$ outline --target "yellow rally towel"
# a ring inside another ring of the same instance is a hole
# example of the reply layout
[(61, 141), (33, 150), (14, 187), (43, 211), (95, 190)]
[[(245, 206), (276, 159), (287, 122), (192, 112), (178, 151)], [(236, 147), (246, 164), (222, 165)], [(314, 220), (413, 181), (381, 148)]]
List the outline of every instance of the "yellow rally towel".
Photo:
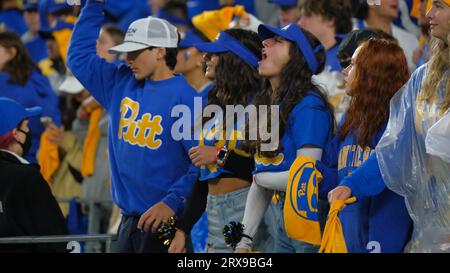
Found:
[(315, 245), (320, 245), (321, 241), (321, 235), (318, 214), (318, 184), (322, 179), (322, 175), (315, 167), (316, 162), (313, 158), (307, 157), (298, 157), (291, 166), (289, 178), (286, 192), (286, 196), (284, 208), (284, 222), (287, 234), (291, 238), (300, 241), (306, 242)]
[(345, 204), (350, 204), (356, 201), (355, 196), (344, 201), (342, 200), (337, 200), (332, 203), (325, 228), (321, 245), (318, 253), (347, 253), (347, 249), (342, 229), (342, 225), (338, 216), (338, 213), (343, 209)]
[(209, 40), (213, 41), (217, 36), (219, 32), (228, 29), (234, 15), (242, 17), (248, 16), (244, 7), (240, 5), (237, 5), (233, 7), (225, 7), (219, 10), (206, 11), (192, 18), (192, 22), (194, 26), (204, 34)]
[(419, 5), (422, 0), (413, 0), (413, 2), (410, 15), (413, 17), (418, 18), (419, 18), (420, 14), (419, 7)]
[(90, 115), (88, 131), (86, 137), (84, 141), (82, 155), (82, 161), (81, 172), (84, 177), (87, 177), (93, 175), (95, 168), (95, 159), (97, 151), (98, 144), (100, 137), (100, 130), (99, 123), (102, 113), (102, 108), (96, 108), (91, 110), (90, 111)]
[(40, 169), (42, 175), (50, 185), (52, 181), (51, 177), (59, 167), (60, 163), (59, 155), (58, 150), (58, 145), (52, 143), (47, 139), (51, 131), (47, 130), (41, 135), (39, 151), (37, 158)]

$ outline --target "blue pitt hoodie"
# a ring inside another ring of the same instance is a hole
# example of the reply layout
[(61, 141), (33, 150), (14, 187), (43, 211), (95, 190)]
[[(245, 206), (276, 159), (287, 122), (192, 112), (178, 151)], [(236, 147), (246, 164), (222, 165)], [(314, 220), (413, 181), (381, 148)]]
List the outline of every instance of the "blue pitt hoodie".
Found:
[[(47, 116), (52, 118), (59, 127), (61, 119), (58, 104), (58, 98), (54, 91), (53, 91), (47, 78), (37, 71), (34, 70), (24, 86), (10, 82), (10, 74), (3, 72), (0, 73), (0, 97), (7, 97), (17, 101), (25, 107), (41, 106), (43, 110), (42, 116)], [(29, 119), (29, 127), (31, 131), (32, 141), (32, 145), (30, 151), (24, 158), (32, 163), (36, 163), (36, 153), (39, 147), (41, 135), (45, 129), (43, 125), (40, 121), (40, 117), (33, 117)]]
[(195, 91), (182, 76), (176, 76), (162, 81), (136, 80), (131, 70), (125, 65), (119, 65), (108, 63), (96, 55), (96, 42), (104, 17), (103, 13), (104, 3), (95, 1), (88, 1), (81, 14), (73, 32), (68, 54), (68, 65), (73, 73), (95, 98), (108, 112), (110, 116), (110, 132), (108, 141), (111, 172), (111, 187), (113, 200), (121, 209), (123, 214), (128, 215), (139, 216), (156, 203), (162, 201), (178, 213), (182, 210), (183, 201), (187, 198), (198, 175), (198, 170), (191, 162), (188, 155), (188, 149), (194, 146), (194, 141), (176, 141), (171, 134), (172, 126), (177, 119), (171, 117), (171, 111), (174, 106), (182, 104), (191, 108), (194, 103)]

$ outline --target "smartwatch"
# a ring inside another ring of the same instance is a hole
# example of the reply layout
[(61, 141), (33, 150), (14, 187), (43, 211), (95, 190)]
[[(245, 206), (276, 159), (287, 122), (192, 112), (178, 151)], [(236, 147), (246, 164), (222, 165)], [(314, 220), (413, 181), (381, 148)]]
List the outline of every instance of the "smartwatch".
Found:
[(225, 164), (228, 157), (229, 152), (226, 147), (222, 147), (222, 148), (218, 150), (216, 157), (217, 165), (220, 167), (224, 167)]

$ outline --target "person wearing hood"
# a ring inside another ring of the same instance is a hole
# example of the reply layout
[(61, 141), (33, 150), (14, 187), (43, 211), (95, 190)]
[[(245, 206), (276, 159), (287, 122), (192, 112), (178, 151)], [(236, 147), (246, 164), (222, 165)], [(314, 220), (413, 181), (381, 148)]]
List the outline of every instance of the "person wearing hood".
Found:
[[(42, 107), (25, 108), (15, 101), (8, 98), (0, 98), (0, 237), (25, 236), (66, 235), (67, 231), (65, 220), (51, 191), (48, 184), (39, 172), (39, 166), (28, 162), (25, 157), (31, 146), (31, 133), (29, 125), (32, 118), (39, 116), (42, 112)], [(0, 245), (0, 252), (65, 252), (63, 244), (26, 244), (20, 245), (15, 244), (11, 245)]]

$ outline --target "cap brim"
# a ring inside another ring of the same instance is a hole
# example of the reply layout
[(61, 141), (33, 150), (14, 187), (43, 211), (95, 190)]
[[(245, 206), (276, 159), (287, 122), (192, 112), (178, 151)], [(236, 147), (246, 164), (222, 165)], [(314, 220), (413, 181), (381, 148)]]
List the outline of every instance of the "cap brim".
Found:
[(27, 118), (41, 115), (42, 113), (42, 107), (38, 106), (35, 107), (27, 108), (24, 110), (27, 112), (26, 117)]
[(267, 39), (271, 38), (275, 36), (280, 36), (289, 40), (291, 40), (291, 39), (287, 34), (287, 32), (283, 31), (280, 29), (266, 25), (262, 24), (258, 27), (258, 34), (261, 40), (263, 41)]
[(216, 42), (210, 42), (206, 43), (201, 43), (193, 45), (201, 52), (214, 53), (219, 53), (228, 51), (228, 49)]
[(74, 77), (72, 76), (68, 77), (66, 77), (66, 78), (59, 88), (59, 91), (64, 92), (70, 94), (77, 94), (83, 91), (84, 89), (83, 85)]
[(141, 43), (129, 42), (125, 42), (121, 44), (111, 48), (107, 51), (110, 53), (116, 54), (119, 53), (127, 53), (135, 51), (144, 49), (150, 47), (150, 45), (143, 44)]

